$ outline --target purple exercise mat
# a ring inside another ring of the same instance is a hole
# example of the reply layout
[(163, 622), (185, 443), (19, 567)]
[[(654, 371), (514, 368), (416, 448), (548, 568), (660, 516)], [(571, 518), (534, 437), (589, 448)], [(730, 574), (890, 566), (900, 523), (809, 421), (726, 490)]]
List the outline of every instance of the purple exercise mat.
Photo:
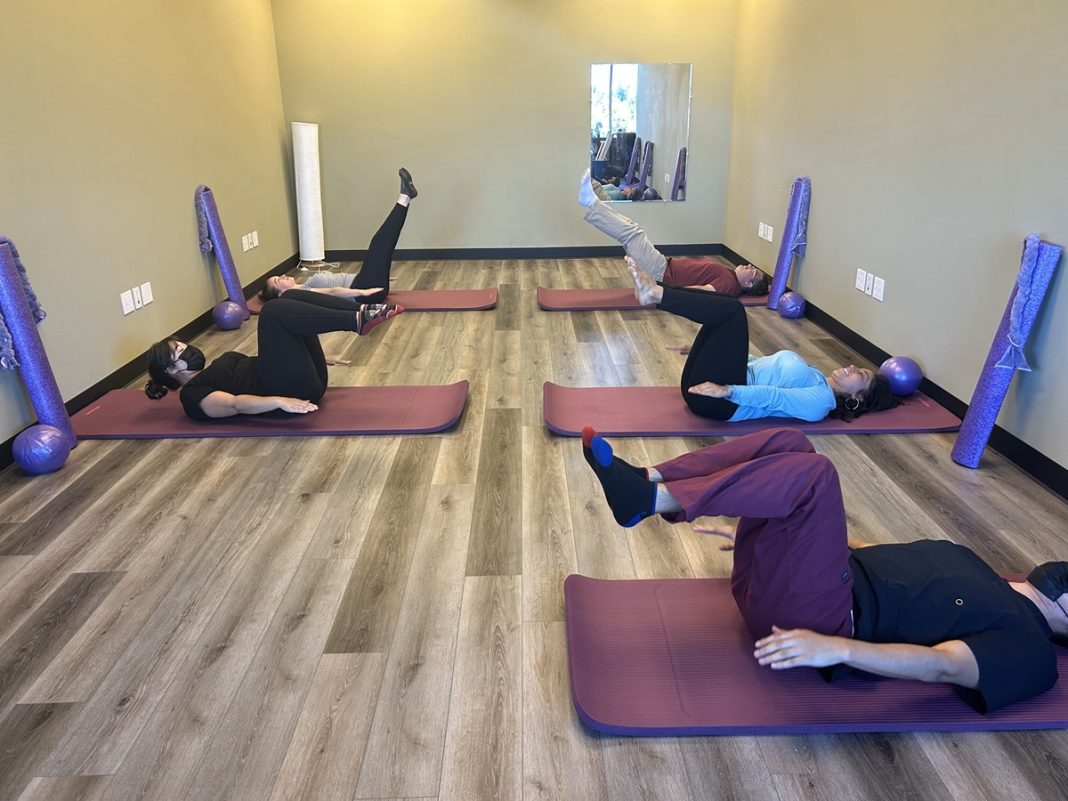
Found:
[[(463, 311), (486, 310), (495, 307), (498, 297), (498, 291), (495, 287), (486, 289), (424, 290), (394, 291), (389, 294), (385, 302), (404, 306), (405, 311)], [(246, 302), (251, 314), (259, 314), (263, 303), (255, 295)]]
[(829, 418), (816, 422), (807, 422), (791, 418), (773, 417), (735, 422), (721, 422), (700, 417), (689, 410), (683, 401), (678, 387), (566, 387), (546, 381), (543, 388), (543, 411), (545, 424), (552, 432), (565, 436), (580, 436), (583, 426), (591, 426), (601, 434), (615, 436), (738, 436), (769, 428), (787, 426), (796, 427), (808, 434), (862, 434), (952, 431), (959, 429), (960, 419), (922, 393), (914, 393), (896, 408), (864, 415), (851, 423)]
[[(557, 289), (538, 287), (537, 298), (539, 305), (543, 310), (552, 311), (635, 310), (654, 309), (654, 306), (643, 306), (636, 300), (632, 289)], [(768, 295), (756, 296), (744, 295), (737, 298), (744, 306), (753, 307), (766, 305)]]
[(114, 389), (72, 417), (75, 433), (82, 439), (185, 438), (282, 436), (338, 436), (406, 433), (423, 434), (438, 432), (452, 427), (462, 414), (468, 392), (469, 382), (465, 380), (452, 384), (438, 386), (330, 387), (316, 411), (305, 415), (285, 415), (277, 414), (223, 418), (208, 423), (189, 420), (182, 410), (177, 391), (157, 401), (150, 400), (138, 389)]
[[(984, 715), (970, 708), (950, 685), (904, 680), (867, 680), (852, 676), (827, 684), (814, 669), (802, 668), (778, 672), (759, 666), (752, 655), (753, 643), (733, 602), (728, 579), (600, 580), (571, 574), (564, 582), (564, 602), (572, 699), (581, 720), (592, 729), (614, 735), (649, 736), (789, 734), (806, 733), (995, 730), (1057, 728), (1068, 726), (1068, 681), (1062, 681), (1042, 695)], [(1068, 649), (1058, 648), (1058, 670), (1063, 676), (1068, 669)]]

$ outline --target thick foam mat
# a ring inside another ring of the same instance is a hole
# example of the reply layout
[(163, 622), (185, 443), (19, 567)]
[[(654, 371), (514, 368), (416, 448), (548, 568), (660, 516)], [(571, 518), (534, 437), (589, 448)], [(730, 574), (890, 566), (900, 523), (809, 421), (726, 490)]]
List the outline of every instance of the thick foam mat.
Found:
[(689, 410), (683, 401), (678, 387), (565, 387), (547, 381), (543, 388), (543, 411), (545, 424), (552, 432), (565, 436), (580, 436), (583, 426), (591, 426), (601, 434), (618, 436), (738, 436), (769, 428), (787, 426), (796, 427), (808, 434), (879, 434), (953, 431), (959, 428), (961, 420), (923, 393), (915, 393), (894, 409), (866, 414), (849, 423), (829, 418), (814, 423), (791, 418), (773, 417), (735, 422), (721, 422), (700, 417)]
[[(487, 310), (495, 307), (498, 299), (498, 290), (494, 288), (480, 289), (400, 290), (389, 293), (385, 303), (404, 305), (405, 311), (466, 311)], [(251, 314), (259, 314), (263, 304), (256, 295), (246, 301)]]
[[(635, 580), (610, 581), (571, 575), (565, 580), (564, 589), (568, 659), (572, 698), (581, 720), (592, 729), (614, 735), (649, 736), (783, 734), (845, 732), (949, 731), (1060, 728), (1068, 726), (1068, 681), (1063, 679), (1047, 693), (985, 715), (972, 710), (950, 685), (904, 680), (875, 680), (852, 676), (827, 684), (814, 669), (802, 668), (778, 672), (759, 666), (753, 657), (753, 643), (736, 608), (727, 579)], [(1068, 675), (1068, 649), (1057, 649), (1060, 675)]]
[[(637, 302), (632, 289), (558, 289), (539, 287), (536, 292), (539, 305), (543, 310), (552, 311), (634, 310), (654, 309), (654, 306), (644, 306)], [(767, 295), (757, 296), (742, 296), (737, 299), (746, 307), (766, 306)]]
[(453, 384), (436, 386), (337, 387), (328, 389), (316, 412), (300, 415), (279, 412), (223, 418), (209, 422), (191, 421), (182, 410), (177, 392), (171, 392), (161, 400), (152, 401), (139, 389), (114, 389), (72, 417), (75, 433), (83, 439), (180, 438), (290, 436), (340, 436), (386, 434), (427, 434), (449, 429), (459, 420), (466, 402), (469, 384), (465, 380)]

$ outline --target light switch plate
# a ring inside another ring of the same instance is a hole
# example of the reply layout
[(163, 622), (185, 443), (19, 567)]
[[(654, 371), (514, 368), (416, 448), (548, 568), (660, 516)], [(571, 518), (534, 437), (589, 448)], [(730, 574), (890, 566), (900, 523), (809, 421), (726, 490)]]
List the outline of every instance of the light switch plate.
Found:
[(123, 313), (125, 315), (132, 313), (135, 309), (134, 301), (131, 290), (126, 290), (120, 294), (120, 300)]
[(145, 282), (140, 285), (140, 290), (143, 302), (146, 305), (152, 303), (154, 299), (150, 282)]
[(874, 277), (872, 295), (878, 301), (882, 302), (884, 298), (885, 286), (885, 280), (879, 277)]
[(871, 295), (873, 291), (874, 275), (873, 273), (868, 273), (866, 277), (864, 291), (866, 295)]
[(139, 286), (136, 286), (131, 289), (131, 293), (133, 298), (134, 305), (136, 309), (140, 309), (144, 305), (143, 302), (141, 292)]
[(868, 273), (865, 270), (858, 268), (856, 272), (855, 284), (854, 285), (856, 289), (862, 292), (864, 291), (866, 281)]

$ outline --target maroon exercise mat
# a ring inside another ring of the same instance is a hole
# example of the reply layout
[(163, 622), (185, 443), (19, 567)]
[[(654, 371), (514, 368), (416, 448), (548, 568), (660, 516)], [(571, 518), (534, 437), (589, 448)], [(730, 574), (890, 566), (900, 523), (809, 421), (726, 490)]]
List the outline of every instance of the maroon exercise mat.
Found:
[(602, 434), (616, 436), (735, 436), (775, 427), (796, 427), (808, 434), (880, 434), (955, 431), (960, 427), (960, 419), (922, 393), (915, 393), (894, 409), (866, 414), (849, 423), (829, 418), (814, 423), (781, 416), (734, 422), (721, 422), (700, 417), (689, 410), (683, 401), (678, 387), (568, 387), (546, 382), (543, 389), (543, 411), (545, 424), (552, 432), (565, 436), (580, 436), (583, 426), (591, 426)]
[(157, 401), (149, 400), (140, 389), (116, 389), (71, 417), (75, 432), (80, 439), (185, 438), (287, 436), (338, 436), (388, 434), (423, 434), (443, 431), (453, 426), (461, 416), (468, 393), (468, 382), (464, 380), (453, 384), (437, 386), (335, 387), (328, 389), (317, 411), (304, 415), (287, 415), (283, 413), (229, 417), (207, 422), (191, 421), (182, 410), (177, 391)]
[[(386, 303), (403, 305), (406, 311), (463, 311), (486, 310), (496, 306), (499, 291), (495, 288), (481, 289), (403, 290), (392, 291), (386, 299)], [(257, 294), (245, 301), (251, 314), (259, 314), (262, 304)]]
[[(581, 720), (592, 729), (614, 735), (647, 736), (734, 735), (852, 732), (948, 731), (1060, 728), (1068, 726), (1068, 681), (1062, 681), (1042, 695), (984, 715), (971, 709), (950, 685), (904, 680), (873, 680), (850, 676), (829, 684), (814, 669), (802, 668), (778, 672), (759, 666), (752, 655), (754, 645), (734, 604), (728, 579), (600, 580), (571, 574), (564, 582), (565, 615), (572, 698)], [(1068, 649), (1058, 648), (1058, 672), (1068, 674)]]
[[(633, 310), (652, 309), (655, 306), (645, 306), (638, 303), (632, 289), (556, 289), (540, 287), (537, 290), (537, 300), (542, 310), (553, 311)], [(749, 307), (766, 306), (768, 296), (742, 295), (738, 299), (743, 305)]]

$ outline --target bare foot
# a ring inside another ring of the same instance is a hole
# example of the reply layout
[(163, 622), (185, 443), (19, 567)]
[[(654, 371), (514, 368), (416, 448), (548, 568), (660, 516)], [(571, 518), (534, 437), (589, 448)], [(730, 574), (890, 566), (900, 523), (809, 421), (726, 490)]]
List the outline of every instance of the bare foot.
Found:
[(628, 268), (634, 284), (634, 294), (639, 303), (646, 306), (659, 304), (663, 297), (663, 288), (657, 285), (646, 273), (635, 266), (632, 260), (628, 260)]
[(325, 361), (328, 366), (346, 366), (352, 364), (351, 360), (333, 356), (325, 356)]
[(723, 537), (729, 541), (718, 546), (720, 551), (733, 551), (735, 544), (735, 527), (726, 525), (715, 526), (704, 524), (694, 523), (691, 528), (695, 533), (706, 534)]

